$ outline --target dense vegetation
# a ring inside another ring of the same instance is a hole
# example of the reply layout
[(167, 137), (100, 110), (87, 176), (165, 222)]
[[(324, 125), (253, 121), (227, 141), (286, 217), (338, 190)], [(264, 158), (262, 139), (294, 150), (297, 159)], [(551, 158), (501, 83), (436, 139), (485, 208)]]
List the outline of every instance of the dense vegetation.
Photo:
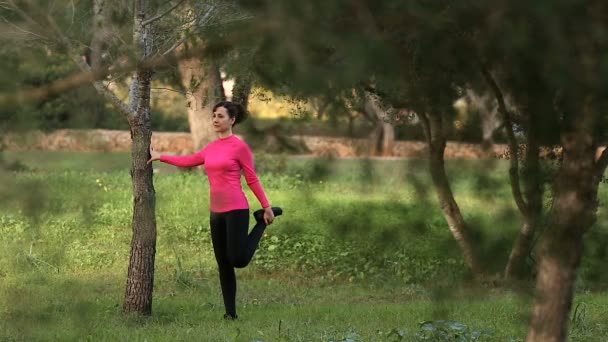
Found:
[[(271, 200), (285, 208), (285, 215), (269, 228), (251, 266), (240, 271), (239, 305), (243, 316), (240, 323), (221, 323), (221, 299), (209, 234), (207, 185), (200, 173), (182, 172), (161, 164), (155, 176), (159, 232), (154, 315), (148, 319), (124, 318), (118, 315), (129, 253), (131, 204), (127, 154), (34, 153), (5, 155), (14, 170), (1, 175), (14, 179), (14, 187), (4, 188), (0, 210), (0, 304), (2, 340), (142, 340), (191, 339), (203, 336), (219, 341), (309, 341), (370, 341), (411, 340), (429, 333), (437, 336), (450, 331), (484, 340), (521, 340), (525, 333), (531, 298), (525, 282), (514, 288), (497, 277), (482, 283), (468, 283), (469, 273), (439, 211), (425, 166), (422, 161), (311, 160), (259, 155), (258, 167)], [(520, 221), (508, 190), (506, 162), (470, 161), (449, 161), (448, 169), (466, 218), (475, 223), (476, 239), (491, 270), (501, 272)], [(608, 327), (604, 321), (608, 297), (600, 292), (607, 282), (601, 270), (606, 261), (605, 237), (608, 233), (605, 212), (601, 210), (599, 222), (587, 238), (588, 246), (580, 275), (570, 335), (575, 342), (607, 339)], [(604, 188), (600, 195), (604, 201), (608, 196)], [(257, 203), (248, 190), (251, 203)]]

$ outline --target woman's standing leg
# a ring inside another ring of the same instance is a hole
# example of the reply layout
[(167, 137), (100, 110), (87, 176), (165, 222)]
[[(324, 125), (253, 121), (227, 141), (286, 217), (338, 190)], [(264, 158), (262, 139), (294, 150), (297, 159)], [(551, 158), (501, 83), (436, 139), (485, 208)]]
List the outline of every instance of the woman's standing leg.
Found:
[[(256, 218), (256, 224), (249, 234), (249, 209), (237, 210), (224, 213), (211, 213), (210, 221), (212, 240), (215, 255), (218, 265), (220, 275), (220, 279), (226, 312), (226, 318), (237, 318), (236, 311), (236, 295), (237, 289), (235, 272), (234, 267), (241, 268), (247, 266), (253, 257), (265, 230), (266, 226), (262, 220)], [(272, 208), (276, 216), (281, 215), (282, 212), (280, 208)]]
[(212, 212), (210, 216), (211, 237), (214, 250), (215, 257), (218, 265), (220, 281), (226, 313), (225, 318), (236, 318), (236, 278), (235, 271), (228, 257), (227, 240), (226, 213), (214, 213)]

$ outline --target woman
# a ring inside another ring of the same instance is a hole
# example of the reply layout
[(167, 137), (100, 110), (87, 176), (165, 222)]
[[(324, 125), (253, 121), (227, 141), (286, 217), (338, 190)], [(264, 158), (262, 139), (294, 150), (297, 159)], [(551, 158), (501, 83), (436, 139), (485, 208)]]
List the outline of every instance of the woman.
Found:
[[(281, 208), (271, 206), (255, 173), (252, 152), (246, 144), (232, 133), (233, 126), (246, 119), (246, 113), (241, 105), (227, 101), (214, 105), (212, 118), (213, 126), (218, 138), (197, 153), (186, 156), (157, 155), (151, 151), (152, 157), (148, 162), (159, 160), (166, 163), (182, 167), (189, 167), (204, 165), (210, 185), (210, 222), (212, 242), (219, 269), (220, 282), (226, 311), (224, 318), (231, 320), (236, 319), (236, 278), (234, 268), (243, 268), (250, 262), (267, 225), (272, 224), (276, 216), (283, 214)], [(264, 208), (253, 213), (256, 223), (249, 235), (249, 206), (241, 185), (241, 169), (244, 174), (248, 185)]]

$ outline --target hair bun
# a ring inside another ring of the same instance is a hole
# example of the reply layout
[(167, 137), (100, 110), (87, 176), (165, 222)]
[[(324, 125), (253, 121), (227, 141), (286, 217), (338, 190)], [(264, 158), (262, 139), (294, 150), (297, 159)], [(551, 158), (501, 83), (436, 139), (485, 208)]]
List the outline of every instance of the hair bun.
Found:
[(225, 107), (230, 117), (231, 118), (235, 118), (235, 121), (233, 125), (235, 125), (246, 120), (248, 116), (248, 112), (245, 110), (244, 106), (239, 103), (234, 102), (230, 101), (221, 101), (214, 106), (213, 109), (214, 113), (218, 107)]
[(245, 121), (248, 117), (248, 112), (247, 112), (242, 104), (234, 102), (230, 102), (235, 106), (236, 110), (235, 121), (235, 125), (238, 123)]

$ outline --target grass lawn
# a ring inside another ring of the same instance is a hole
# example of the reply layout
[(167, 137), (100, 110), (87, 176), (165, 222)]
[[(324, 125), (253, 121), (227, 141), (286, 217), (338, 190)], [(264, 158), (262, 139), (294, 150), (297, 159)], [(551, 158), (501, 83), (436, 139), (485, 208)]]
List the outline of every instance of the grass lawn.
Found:
[[(19, 160), (18, 171), (0, 173), (0, 341), (75, 340), (106, 341), (408, 341), (423, 340), (421, 322), (431, 321), (437, 335), (443, 319), (467, 325), (459, 336), (481, 336), (476, 340), (499, 341), (521, 341), (525, 336), (531, 304), (531, 283), (519, 284), (517, 290), (498, 281), (472, 283), (438, 207), (424, 161), (414, 160), (389, 161), (297, 159), (259, 155), (258, 166), (261, 180), (272, 203), (284, 207), (285, 215), (269, 228), (251, 265), (238, 272), (238, 322), (225, 322), (218, 277), (209, 235), (208, 188), (205, 177), (195, 172), (180, 172), (171, 166), (156, 164), (155, 184), (158, 234), (153, 315), (147, 318), (125, 316), (121, 313), (131, 236), (132, 200), (128, 154), (32, 152), (3, 154), (7, 161)], [(500, 274), (521, 220), (511, 198), (505, 161), (454, 161), (446, 162), (456, 198), (469, 225), (474, 229), (476, 242), (490, 271)], [(608, 295), (605, 271), (608, 230), (606, 213), (601, 205), (597, 224), (587, 236), (585, 256), (581, 267), (570, 328), (571, 341), (608, 341)], [(245, 190), (253, 209), (259, 206), (249, 189)], [(608, 199), (606, 189), (602, 186), (599, 199)], [(444, 328), (454, 332), (458, 325)]]

